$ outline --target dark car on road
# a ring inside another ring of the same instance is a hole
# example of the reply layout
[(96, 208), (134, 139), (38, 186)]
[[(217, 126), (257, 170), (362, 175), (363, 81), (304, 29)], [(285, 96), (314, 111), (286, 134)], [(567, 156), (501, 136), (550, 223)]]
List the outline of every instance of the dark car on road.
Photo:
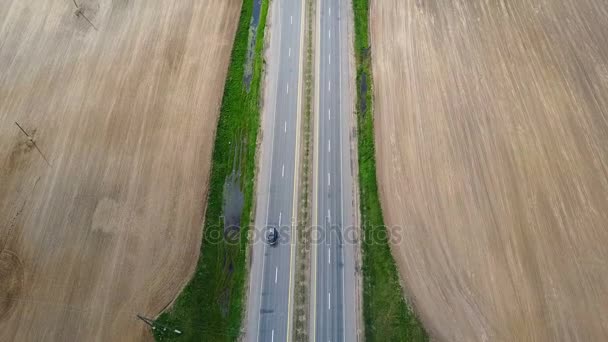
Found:
[(266, 239), (267, 243), (271, 245), (275, 245), (277, 243), (279, 234), (278, 235), (278, 230), (275, 228), (273, 227), (268, 229), (266, 235)]

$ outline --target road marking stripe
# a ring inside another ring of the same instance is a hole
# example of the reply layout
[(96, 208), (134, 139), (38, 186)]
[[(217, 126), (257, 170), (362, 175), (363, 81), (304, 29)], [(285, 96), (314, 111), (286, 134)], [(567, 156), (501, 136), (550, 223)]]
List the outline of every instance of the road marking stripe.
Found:
[(331, 140), (328, 140), (328, 152), (331, 152)]
[(280, 212), (279, 217), (279, 224), (277, 225), (281, 226), (282, 216), (282, 212)]
[[(314, 225), (318, 224), (319, 217), (318, 208), (318, 178), (319, 152), (320, 146), (318, 138), (320, 133), (319, 128), (320, 120), (314, 120), (314, 134), (316, 143), (314, 145), (313, 168), (315, 171), (313, 178), (313, 200), (312, 213)], [(310, 336), (312, 336), (312, 342), (316, 342), (316, 327), (317, 319), (316, 315), (317, 305), (317, 269), (318, 265), (317, 252), (318, 243), (314, 243), (312, 249), (313, 271), (311, 272), (312, 292), (312, 309), (310, 314), (311, 318), (311, 328)], [(321, 60), (320, 51), (321, 33), (321, 29), (315, 29), (315, 56), (314, 60), (315, 66), (315, 73), (319, 73)], [(315, 100), (316, 114), (321, 112), (319, 97), (322, 85), (319, 77), (315, 77)], [(321, 28), (321, 15), (316, 15), (316, 28)], [(320, 9), (321, 0), (313, 0)]]
[(288, 53), (289, 58), (291, 55), (291, 48), (289, 48)]
[[(346, 302), (345, 297), (345, 267), (341, 267), (342, 285), (342, 293), (341, 297), (343, 308), (344, 311), (344, 306)], [(341, 223), (344, 224), (344, 194), (341, 190), (340, 195), (340, 205)], [(341, 239), (339, 242), (340, 251), (339, 251), (342, 262), (344, 262), (345, 258), (344, 253), (343, 242)], [(342, 331), (346, 331), (346, 315), (342, 315)], [(340, 157), (340, 176), (344, 170), (343, 165), (343, 158)], [(342, 25), (338, 24), (338, 37), (342, 37)], [(342, 129), (339, 129), (339, 141), (343, 142), (343, 134)], [(342, 79), (340, 76), (338, 79), (338, 85), (341, 90), (342, 88)], [(340, 63), (338, 67), (339, 67), (339, 75), (342, 75), (342, 63)], [(341, 8), (339, 5), (337, 14), (338, 20), (341, 12)], [(339, 108), (342, 108), (342, 103), (339, 99)]]
[(287, 124), (285, 120), (284, 127), (284, 132), (286, 132)]
[(329, 292), (328, 295), (328, 310), (331, 310), (331, 292)]
[(289, 91), (289, 84), (286, 84), (286, 92), (288, 95)]
[(282, 168), (282, 179), (284, 176), (285, 166), (283, 163)]
[(332, 222), (331, 221), (331, 213), (329, 208), (328, 211), (328, 215), (327, 215), (328, 217), (328, 221)]
[(330, 40), (331, 38), (331, 29), (328, 30), (328, 36)]
[(328, 83), (328, 91), (331, 92), (331, 80), (329, 80)]
[(331, 7), (329, 7), (329, 16), (331, 16)]
[(331, 121), (331, 109), (328, 109), (328, 120)]
[(331, 65), (331, 54), (328, 54), (328, 64)]
[(293, 24), (293, 16), (290, 16), (290, 24)]
[(271, 335), (271, 341), (273, 342), (274, 340), (274, 330), (273, 328)]
[(278, 267), (276, 267), (275, 270), (275, 284), (277, 283), (278, 277)]

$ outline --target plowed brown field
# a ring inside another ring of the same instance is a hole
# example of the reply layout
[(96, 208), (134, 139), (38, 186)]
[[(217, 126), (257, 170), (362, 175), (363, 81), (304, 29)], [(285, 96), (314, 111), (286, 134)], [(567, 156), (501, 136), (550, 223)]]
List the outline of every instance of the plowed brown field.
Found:
[(392, 247), (409, 296), (430, 333), (440, 341), (608, 341), (608, 2), (601, 0), (497, 0), (371, 0), (371, 18), (378, 174), (385, 218), (395, 242)]
[(215, 127), (240, 6), (239, 0), (134, 1), (120, 0), (38, 0), (28, 1), (4, 0), (0, 2), (0, 341), (130, 341), (151, 338), (135, 314), (154, 316), (173, 300), (194, 270), (200, 246), (202, 221)]

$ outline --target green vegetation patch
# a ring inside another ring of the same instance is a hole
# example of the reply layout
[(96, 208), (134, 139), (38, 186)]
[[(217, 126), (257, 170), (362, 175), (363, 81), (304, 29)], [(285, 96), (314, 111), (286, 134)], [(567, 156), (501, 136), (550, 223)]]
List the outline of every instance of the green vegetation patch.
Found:
[(358, 98), (357, 104), (359, 177), (361, 221), (363, 233), (362, 247), (363, 253), (363, 310), (365, 326), (365, 340), (369, 342), (378, 341), (427, 341), (429, 337), (403, 297), (396, 266), (389, 247), (378, 194), (375, 162), (373, 101), (372, 92), (373, 86), (371, 68), (371, 55), (368, 36), (369, 0), (353, 0), (355, 24), (355, 47), (357, 54), (357, 76)]
[[(180, 335), (157, 328), (154, 332), (156, 340), (203, 341), (236, 341), (241, 333), (247, 272), (248, 227), (251, 220), (253, 202), (256, 144), (260, 121), (260, 83), (262, 78), (264, 33), (269, 0), (262, 0), (260, 20), (256, 35), (252, 77), (249, 92), (244, 82), (245, 64), (248, 52), (248, 39), (254, 0), (243, 0), (239, 23), (235, 38), (223, 96), (212, 159), (212, 166), (200, 257), (194, 276), (177, 299), (173, 307), (158, 318), (157, 324), (181, 331)], [(237, 178), (244, 198), (240, 232), (236, 238), (231, 230), (232, 243), (224, 239), (223, 195), (227, 179), (234, 179), (234, 172), (237, 168), (240, 173)]]

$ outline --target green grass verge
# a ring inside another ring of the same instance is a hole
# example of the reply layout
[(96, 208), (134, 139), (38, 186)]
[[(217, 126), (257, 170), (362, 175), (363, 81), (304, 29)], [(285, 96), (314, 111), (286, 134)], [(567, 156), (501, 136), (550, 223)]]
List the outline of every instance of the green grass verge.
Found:
[[(264, 33), (269, 0), (262, 0), (261, 16), (256, 38), (252, 80), (250, 91), (246, 91), (243, 78), (248, 47), (249, 26), (253, 8), (253, 0), (243, 0), (239, 23), (235, 38), (223, 96), (212, 159), (212, 166), (201, 251), (196, 270), (191, 280), (177, 299), (173, 307), (158, 318), (157, 323), (183, 332), (180, 336), (164, 334), (157, 329), (154, 332), (156, 340), (203, 341), (236, 341), (240, 334), (244, 303), (245, 284), (247, 277), (247, 228), (251, 218), (253, 202), (256, 142), (260, 121), (259, 109), (260, 83), (262, 78)], [(228, 244), (222, 239), (212, 238), (223, 235), (223, 191), (225, 180), (232, 172), (236, 146), (241, 144), (240, 162), (241, 168), (241, 188), (244, 194), (244, 207), (242, 217), (241, 239), (238, 243)]]
[[(382, 211), (378, 195), (375, 160), (373, 102), (373, 87), (368, 32), (369, 5), (368, 0), (353, 0), (355, 24), (355, 47), (357, 55), (357, 74), (358, 96), (357, 108), (358, 134), (358, 153), (361, 221), (363, 232), (362, 248), (363, 252), (363, 309), (366, 341), (428, 341), (428, 336), (403, 297), (396, 266), (386, 236), (386, 230), (382, 215)], [(366, 80), (367, 90), (364, 95), (360, 87), (362, 79)], [(366, 110), (362, 109), (360, 96), (365, 96)]]

